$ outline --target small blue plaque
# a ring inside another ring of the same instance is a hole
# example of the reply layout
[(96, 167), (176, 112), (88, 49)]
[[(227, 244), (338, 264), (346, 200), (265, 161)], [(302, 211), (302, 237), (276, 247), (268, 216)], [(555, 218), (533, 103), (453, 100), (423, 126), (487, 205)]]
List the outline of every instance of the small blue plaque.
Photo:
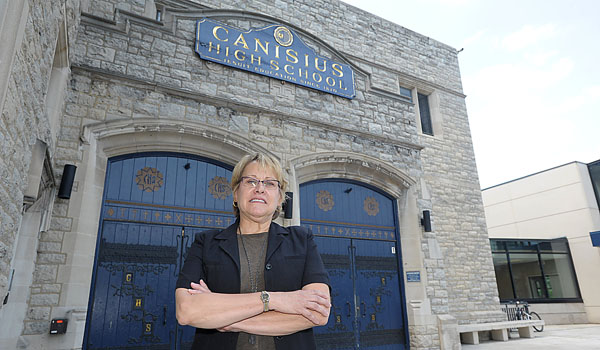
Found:
[(421, 281), (420, 276), (420, 271), (407, 271), (406, 274), (407, 282), (419, 282)]

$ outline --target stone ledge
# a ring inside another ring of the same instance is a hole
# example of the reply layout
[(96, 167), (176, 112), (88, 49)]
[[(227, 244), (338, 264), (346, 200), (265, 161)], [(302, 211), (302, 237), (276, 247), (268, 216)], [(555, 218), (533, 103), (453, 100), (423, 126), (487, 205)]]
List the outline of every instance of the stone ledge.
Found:
[(479, 336), (478, 332), (483, 331), (491, 331), (492, 340), (508, 341), (508, 330), (512, 328), (517, 328), (521, 338), (534, 338), (533, 326), (542, 326), (546, 323), (542, 320), (520, 320), (518, 321), (509, 321), (459, 325), (458, 330), (460, 337), (462, 343), (471, 344), (479, 344)]
[(497, 322), (483, 323), (473, 324), (459, 325), (458, 327), (459, 333), (467, 332), (493, 330), (507, 328), (517, 328), (529, 326), (541, 326), (545, 325), (545, 321), (541, 320), (519, 320), (517, 321), (509, 321)]

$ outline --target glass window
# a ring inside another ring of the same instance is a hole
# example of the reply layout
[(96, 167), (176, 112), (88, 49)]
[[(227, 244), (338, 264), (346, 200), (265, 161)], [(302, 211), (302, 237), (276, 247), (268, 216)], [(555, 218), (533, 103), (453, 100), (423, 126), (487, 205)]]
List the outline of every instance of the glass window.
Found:
[(545, 298), (546, 294), (544, 289), (542, 275), (537, 253), (512, 253), (510, 256), (512, 270), (517, 298), (522, 299), (536, 299)]
[(430, 110), (429, 101), (428, 102), (429, 96), (419, 93), (418, 92), (419, 114), (421, 122), (422, 131), (424, 134), (433, 135), (433, 130)]
[(600, 208), (600, 160), (596, 161), (588, 164), (588, 169), (590, 174), (590, 178), (593, 186), (597, 202)]
[(412, 91), (409, 89), (405, 88), (401, 86), (400, 89), (400, 95), (406, 98), (411, 102), (412, 102)]
[(542, 302), (554, 299), (581, 301), (581, 299), (566, 237), (553, 240), (490, 240), (500, 300), (507, 300), (522, 299)]
[(517, 240), (513, 241), (507, 241), (505, 242), (506, 246), (509, 251), (522, 252), (537, 252), (537, 249), (538, 241), (526, 240)]
[(551, 240), (553, 241), (549, 241), (541, 242), (538, 244), (540, 252), (545, 253), (545, 252), (562, 253), (569, 253), (569, 251), (566, 240)]
[(493, 261), (495, 270), (498, 289), (500, 299), (513, 299), (513, 292), (508, 261), (506, 253), (493, 253)]
[(505, 241), (491, 239), (491, 244), (492, 252), (496, 252), (499, 251), (503, 252), (506, 250), (505, 247)]
[(541, 254), (543, 270), (546, 277), (546, 281), (548, 296), (550, 298), (574, 298), (578, 297), (578, 294), (575, 276), (570, 259), (569, 255), (565, 254)]

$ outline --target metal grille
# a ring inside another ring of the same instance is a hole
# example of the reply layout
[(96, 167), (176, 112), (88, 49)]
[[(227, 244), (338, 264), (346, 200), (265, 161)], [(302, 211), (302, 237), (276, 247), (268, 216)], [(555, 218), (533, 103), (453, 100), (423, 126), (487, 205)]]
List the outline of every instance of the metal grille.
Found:
[(515, 304), (504, 304), (504, 306), (502, 309), (502, 311), (506, 314), (508, 322), (509, 321), (513, 321), (517, 320), (517, 314), (518, 306)]

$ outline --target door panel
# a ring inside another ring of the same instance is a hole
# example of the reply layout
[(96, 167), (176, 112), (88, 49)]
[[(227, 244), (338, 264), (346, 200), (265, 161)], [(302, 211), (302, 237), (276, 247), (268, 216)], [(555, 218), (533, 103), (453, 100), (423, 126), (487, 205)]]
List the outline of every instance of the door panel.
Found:
[(174, 277), (177, 259), (176, 227), (107, 222), (103, 227), (96, 274), (96, 285), (91, 319), (89, 323), (90, 333), (88, 341), (88, 349), (101, 349), (111, 347), (117, 347), (124, 349), (146, 348), (151, 349), (168, 349), (175, 334), (171, 329), (174, 321), (174, 309), (172, 303), (167, 302), (172, 298), (175, 281)]
[[(183, 266), (184, 260), (187, 255), (187, 251), (195, 240), (196, 235), (201, 234), (206, 229), (202, 228), (195, 228), (185, 227), (185, 234), (180, 244), (182, 248), (178, 265), (178, 272)], [(185, 350), (191, 349), (193, 343), (195, 332), (195, 328), (191, 326), (178, 326), (177, 332), (178, 342), (179, 346), (178, 349)]]
[(332, 292), (332, 309), (328, 324), (323, 327), (315, 327), (318, 349), (404, 349), (408, 347), (406, 336), (406, 316), (400, 267), (401, 260), (397, 235), (395, 207), (394, 202), (388, 197), (366, 186), (357, 183), (338, 180), (327, 180), (307, 183), (300, 186), (301, 224), (312, 229), (320, 252), (329, 275)]
[(351, 249), (350, 239), (337, 239), (326, 237), (315, 237), (316, 244), (318, 245), (320, 253), (329, 276), (331, 286), (336, 286), (331, 290), (332, 306), (328, 323), (323, 327), (318, 327), (314, 329), (315, 336), (318, 348), (323, 349), (353, 349), (356, 344), (355, 310), (354, 296), (352, 292), (353, 288), (351, 257), (349, 253)]
[(225, 228), (236, 220), (231, 211), (232, 196), (229, 185), (231, 171), (222, 166), (192, 156), (170, 153), (154, 153), (123, 156), (109, 159), (97, 249), (83, 349), (189, 349), (192, 344), (195, 328), (178, 326), (175, 315), (175, 284), (187, 250), (197, 233), (210, 228)]
[(356, 284), (356, 292), (360, 310), (359, 324), (360, 342), (362, 347), (385, 350), (397, 349), (404, 344), (404, 329), (402, 313), (402, 305), (400, 301), (400, 287), (398, 279), (398, 269), (394, 243), (362, 240), (352, 240), (355, 251), (356, 280), (361, 282)]

